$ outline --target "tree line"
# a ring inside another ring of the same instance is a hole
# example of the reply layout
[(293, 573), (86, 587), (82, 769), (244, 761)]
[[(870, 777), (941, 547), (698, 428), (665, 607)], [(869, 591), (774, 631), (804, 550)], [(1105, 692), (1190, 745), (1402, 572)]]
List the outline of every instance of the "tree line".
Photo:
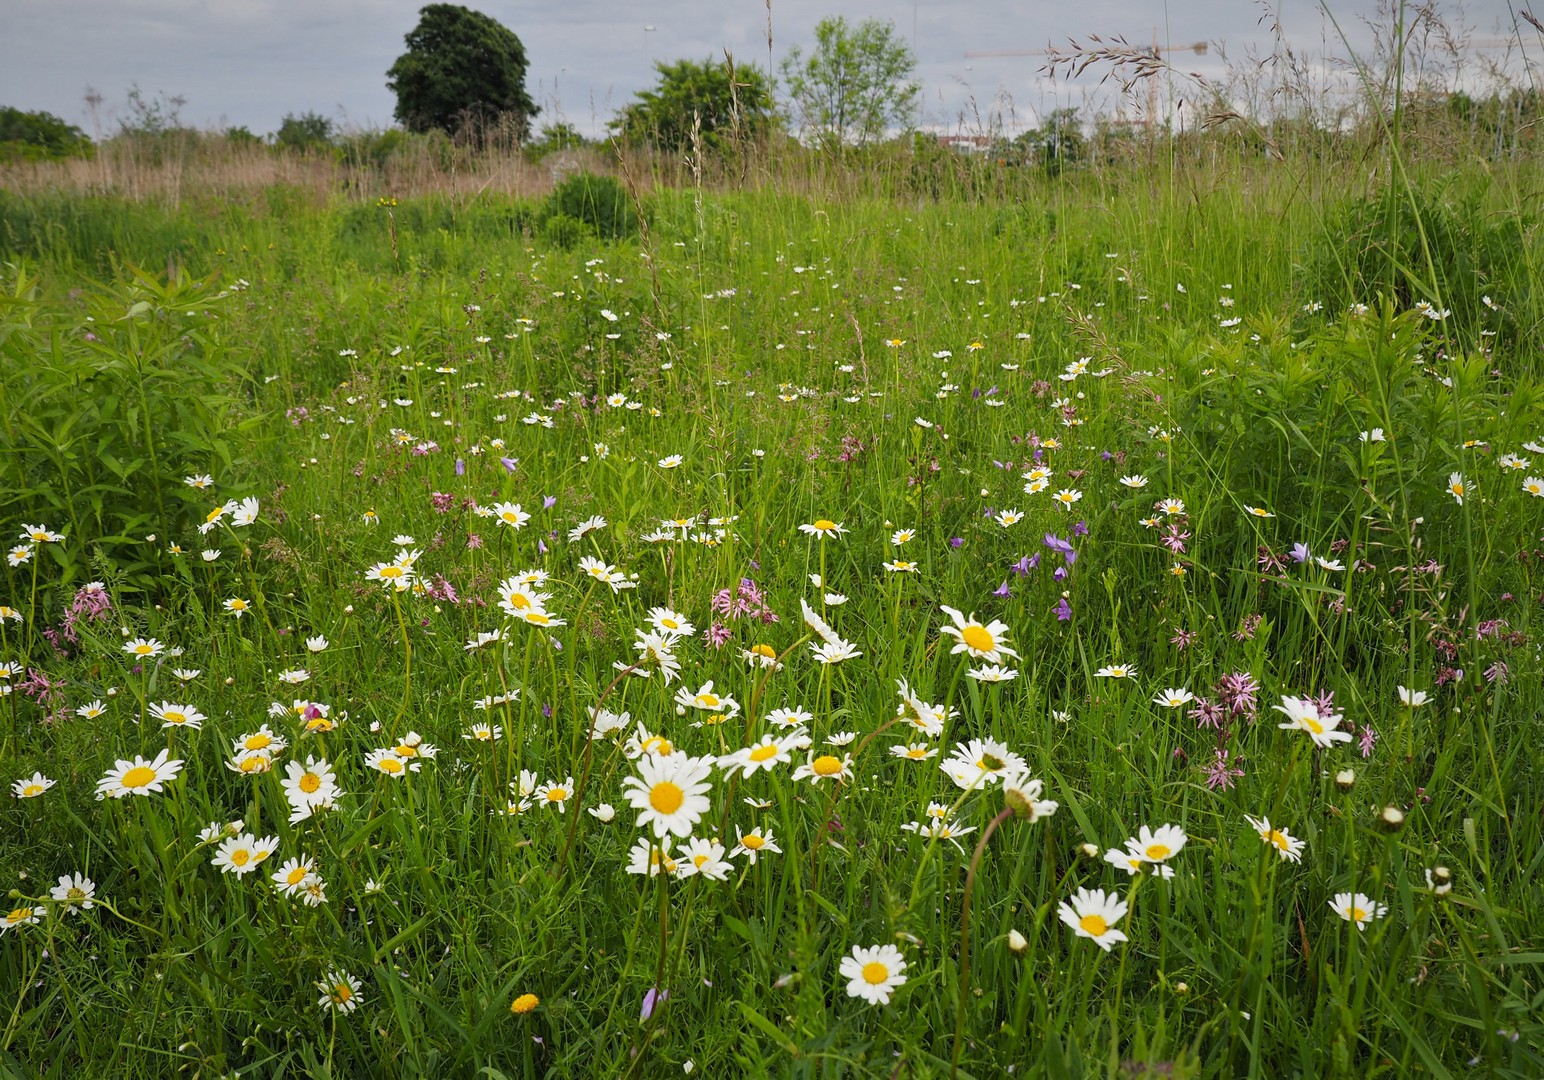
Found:
[[(621, 108), (609, 123), (610, 136), (626, 144), (668, 151), (712, 152), (780, 136), (821, 148), (862, 147), (915, 128), (921, 91), (914, 54), (891, 22), (871, 18), (855, 24), (835, 15), (817, 23), (813, 48), (792, 48), (779, 66), (778, 78), (754, 64), (738, 63), (733, 56), (655, 62), (657, 81)], [(489, 16), (455, 4), (433, 3), (420, 9), (418, 23), (405, 37), (405, 50), (386, 71), (386, 85), (394, 93), (397, 128), (364, 134), (341, 132), (330, 118), (317, 112), (287, 114), (266, 141), (242, 126), (220, 133), (233, 144), (268, 144), (290, 150), (335, 152), (361, 164), (382, 162), (410, 135), (439, 135), (471, 146), (521, 146), (536, 156), (589, 143), (577, 129), (561, 120), (537, 126), (540, 110), (526, 89), (527, 53), (517, 34)], [(1133, 132), (1101, 119), (1089, 125), (1076, 110), (1063, 108), (1013, 139), (998, 138), (978, 148), (1003, 165), (1036, 165), (1053, 174), (1083, 163), (1098, 149), (1130, 140)], [(50, 114), (0, 107), (0, 161), (45, 159), (90, 154), (93, 143), (79, 128)], [(1538, 117), (1540, 92), (1531, 88), (1478, 101), (1458, 92), (1445, 103), (1445, 111), (1469, 127), (1502, 130), (1512, 118)], [(157, 138), (193, 134), (179, 122), (180, 97), (147, 98), (134, 87), (117, 134)], [(95, 109), (102, 98), (88, 90), (87, 102)]]

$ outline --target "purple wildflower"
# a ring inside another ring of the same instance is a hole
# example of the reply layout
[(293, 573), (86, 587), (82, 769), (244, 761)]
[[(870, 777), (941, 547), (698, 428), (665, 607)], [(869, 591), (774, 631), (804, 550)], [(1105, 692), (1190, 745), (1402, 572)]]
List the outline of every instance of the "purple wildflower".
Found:
[(1009, 587), (1008, 581), (1005, 579), (998, 588), (992, 591), (992, 595), (1002, 598), (1009, 598), (1012, 594)]
[(1212, 790), (1228, 790), (1235, 786), (1236, 778), (1244, 776), (1244, 771), (1232, 764), (1231, 752), (1220, 748), (1216, 752), (1214, 760), (1205, 769), (1205, 785)]
[(1358, 742), (1361, 756), (1365, 759), (1370, 757), (1378, 739), (1377, 734), (1370, 724), (1365, 724), (1360, 727)]
[(1059, 600), (1054, 612), (1058, 621), (1070, 621), (1073, 613), (1067, 599), (1064, 595)]
[(1257, 707), (1256, 694), (1259, 689), (1259, 685), (1250, 673), (1244, 672), (1236, 672), (1225, 676), (1219, 680), (1215, 688), (1225, 708), (1233, 715), (1246, 715), (1253, 719)]
[(1196, 700), (1189, 713), (1197, 722), (1199, 728), (1209, 728), (1221, 730), (1225, 717), (1225, 711), (1219, 704), (1209, 697), (1201, 697)]
[(1301, 564), (1307, 562), (1311, 557), (1311, 553), (1309, 547), (1305, 544), (1300, 542), (1294, 543), (1289, 552), (1290, 558), (1296, 563)]
[(1240, 642), (1254, 639), (1263, 620), (1263, 616), (1256, 614), (1252, 614), (1245, 617), (1241, 622), (1238, 630), (1232, 635), (1235, 640)]
[(668, 1000), (669, 991), (652, 987), (643, 997), (640, 1020), (646, 1021), (651, 1017), (656, 1005)]

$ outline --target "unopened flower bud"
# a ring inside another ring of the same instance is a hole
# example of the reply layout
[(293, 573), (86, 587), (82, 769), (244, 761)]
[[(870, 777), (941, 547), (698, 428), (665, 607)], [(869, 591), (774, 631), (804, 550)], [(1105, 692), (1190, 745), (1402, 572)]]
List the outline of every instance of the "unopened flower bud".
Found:
[(1437, 898), (1446, 896), (1452, 891), (1452, 873), (1446, 866), (1439, 865), (1425, 872), (1427, 883)]
[(1357, 779), (1355, 770), (1348, 768), (1338, 771), (1335, 776), (1334, 780), (1336, 787), (1343, 792), (1350, 792), (1354, 787)]
[(1184, 995), (1188, 994), (1189, 990), (1188, 983), (1181, 981), (1174, 985), (1175, 994)]
[(1021, 955), (1028, 949), (1028, 940), (1016, 929), (1010, 929), (1007, 939), (1008, 948), (1016, 955)]
[(1079, 851), (1083, 857), (1091, 859), (1098, 859), (1100, 854), (1099, 849), (1094, 843), (1086, 843), (1081, 845)]
[(1403, 828), (1405, 821), (1405, 814), (1399, 807), (1392, 805), (1386, 805), (1380, 813), (1378, 821), (1379, 828), (1388, 832), (1396, 832)]

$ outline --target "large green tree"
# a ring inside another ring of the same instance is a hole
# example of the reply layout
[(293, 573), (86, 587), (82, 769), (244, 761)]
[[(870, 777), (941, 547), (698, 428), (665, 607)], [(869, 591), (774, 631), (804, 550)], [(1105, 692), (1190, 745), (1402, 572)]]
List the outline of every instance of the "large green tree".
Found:
[(690, 144), (694, 126), (699, 125), (704, 145), (717, 146), (728, 138), (760, 136), (775, 123), (775, 108), (768, 76), (755, 66), (739, 66), (707, 60), (700, 63), (685, 59), (672, 63), (656, 62), (660, 78), (656, 88), (639, 92), (636, 100), (623, 108), (611, 125), (624, 139), (674, 149)]
[(891, 127), (907, 127), (914, 120), (921, 87), (912, 77), (916, 64), (915, 56), (891, 23), (870, 18), (852, 28), (843, 17), (828, 17), (816, 25), (816, 47), (807, 57), (798, 46), (789, 51), (782, 65), (783, 77), (807, 134), (828, 145), (864, 144), (882, 138)]
[(527, 61), (523, 44), (513, 32), (487, 16), (458, 5), (435, 3), (421, 8), (419, 24), (405, 37), (407, 49), (388, 70), (387, 86), (397, 95), (396, 117), (409, 131), (424, 132), (437, 129), (452, 134), (468, 132), (479, 135), (497, 122), (513, 123), (518, 134), (523, 135), (538, 110), (525, 89)]

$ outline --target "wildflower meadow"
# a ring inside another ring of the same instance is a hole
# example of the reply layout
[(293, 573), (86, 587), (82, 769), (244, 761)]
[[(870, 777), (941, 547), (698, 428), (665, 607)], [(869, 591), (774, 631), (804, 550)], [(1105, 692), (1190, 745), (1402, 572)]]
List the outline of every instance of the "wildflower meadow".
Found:
[(0, 882), (0, 1073), (54, 1076), (1378, 1076), (1543, 1074), (1539, 606), (1544, 482), (1535, 165), (1408, 166), (1377, 199), (1522, 230), (1476, 270), (1428, 261), (1360, 277), (1340, 211), (1346, 176), (1239, 151), (1231, 159), (1035, 181), (998, 197), (779, 183), (712, 186), (621, 180), (637, 231), (555, 244), (491, 195), (348, 199), (16, 195), (6, 212), (49, 242), (7, 255), (0, 306), (0, 517), (8, 552), (0, 589)]

